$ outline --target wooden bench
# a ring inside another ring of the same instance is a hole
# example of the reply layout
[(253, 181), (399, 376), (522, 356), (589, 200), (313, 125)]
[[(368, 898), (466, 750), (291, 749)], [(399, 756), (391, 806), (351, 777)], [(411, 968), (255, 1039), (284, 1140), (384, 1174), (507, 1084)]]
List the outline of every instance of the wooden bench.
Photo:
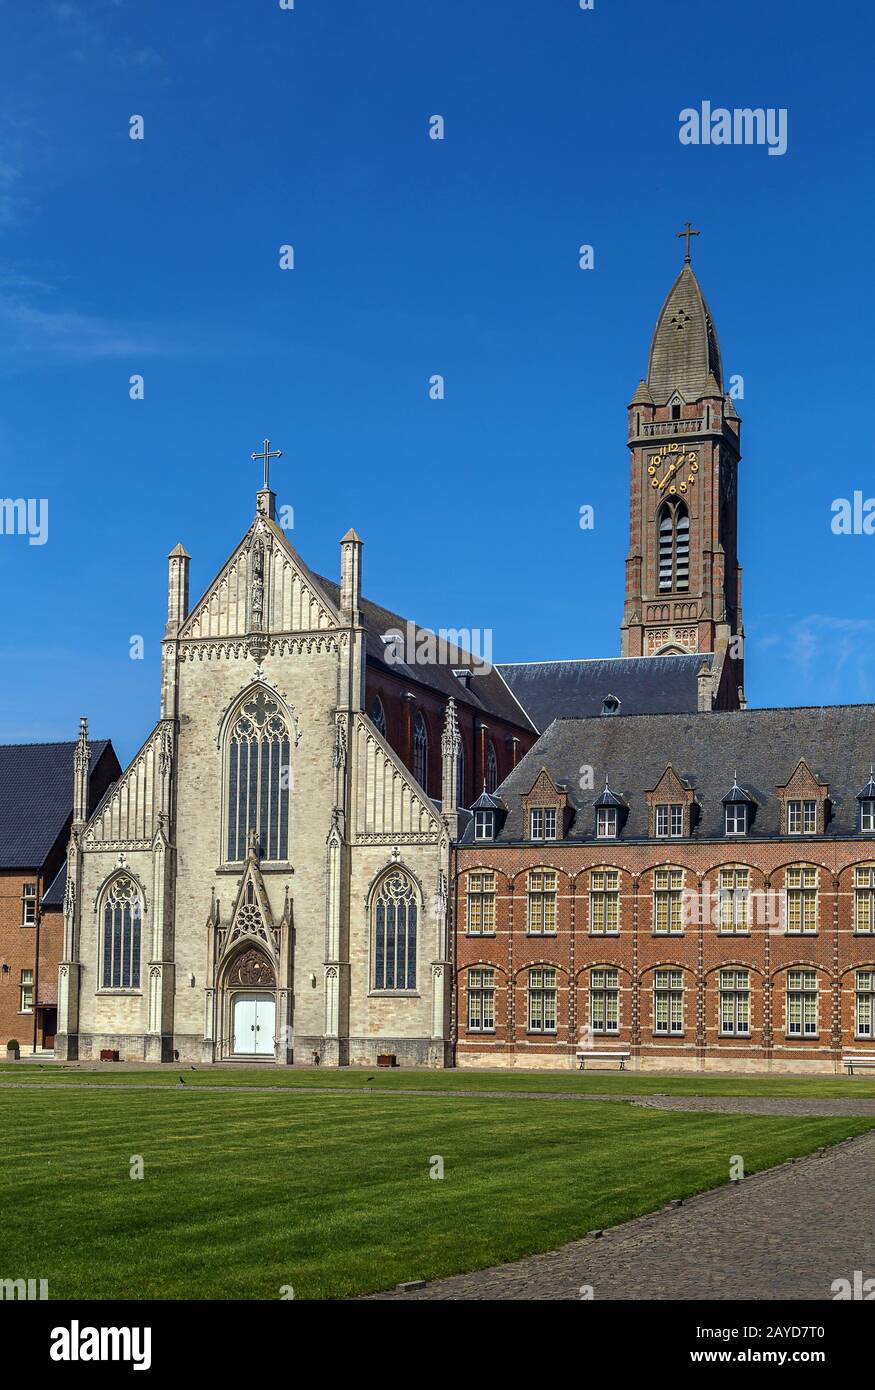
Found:
[(625, 1070), (625, 1062), (629, 1059), (631, 1054), (629, 1050), (617, 1051), (611, 1051), (600, 1049), (589, 1049), (576, 1051), (580, 1071), (585, 1070), (585, 1060), (599, 1059), (607, 1061), (618, 1061), (620, 1070)]
[(847, 1055), (842, 1060), (842, 1064), (847, 1068), (849, 1075), (853, 1076), (855, 1067), (862, 1068), (871, 1068), (875, 1067), (875, 1056), (851, 1055)]

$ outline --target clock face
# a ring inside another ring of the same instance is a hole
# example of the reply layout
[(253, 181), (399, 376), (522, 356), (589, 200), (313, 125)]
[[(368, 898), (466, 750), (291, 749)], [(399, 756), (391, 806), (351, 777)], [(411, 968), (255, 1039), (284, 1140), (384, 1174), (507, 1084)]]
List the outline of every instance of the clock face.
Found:
[(664, 445), (658, 452), (649, 455), (647, 469), (652, 488), (668, 495), (683, 495), (695, 484), (699, 470), (699, 452), (697, 448), (689, 449), (676, 443)]

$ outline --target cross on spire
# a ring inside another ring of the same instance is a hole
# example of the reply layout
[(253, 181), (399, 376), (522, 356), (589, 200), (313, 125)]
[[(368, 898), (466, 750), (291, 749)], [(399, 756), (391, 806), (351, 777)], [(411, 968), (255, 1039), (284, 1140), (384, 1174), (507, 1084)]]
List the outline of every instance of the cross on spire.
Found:
[(700, 231), (691, 228), (691, 224), (688, 220), (685, 224), (685, 229), (676, 234), (678, 238), (685, 238), (686, 242), (685, 264), (691, 263), (690, 247), (690, 237), (701, 235)]
[(259, 461), (263, 463), (264, 471), (264, 482), (263, 487), (266, 492), (269, 488), (269, 465), (271, 459), (278, 459), (282, 457), (282, 450), (270, 451), (270, 439), (263, 440), (263, 449), (261, 453), (254, 452), (250, 455), (253, 461)]

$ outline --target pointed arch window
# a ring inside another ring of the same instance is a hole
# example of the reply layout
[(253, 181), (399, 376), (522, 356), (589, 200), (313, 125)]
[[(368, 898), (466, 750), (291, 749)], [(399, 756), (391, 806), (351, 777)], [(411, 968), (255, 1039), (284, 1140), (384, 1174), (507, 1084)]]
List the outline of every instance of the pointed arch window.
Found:
[(465, 808), (465, 752), (464, 741), (460, 735), (457, 763), (457, 778), (456, 795), (457, 805)]
[(415, 716), (414, 727), (413, 750), (413, 770), (415, 778), (427, 792), (429, 745), (427, 728), (423, 714), (419, 710)]
[(291, 742), (288, 724), (277, 699), (263, 689), (246, 698), (231, 721), (228, 740), (227, 858), (229, 862), (243, 861), (247, 856), (249, 831), (256, 832), (261, 857), (270, 860), (286, 860), (289, 856), (289, 813), (291, 766)]
[(680, 499), (667, 501), (658, 514), (658, 586), (660, 592), (686, 592), (689, 587), (690, 527), (689, 514), (685, 503)]
[(487, 792), (492, 793), (495, 791), (498, 784), (498, 778), (497, 759), (493, 741), (489, 740), (486, 753), (486, 766), (485, 783)]
[(374, 990), (416, 990), (418, 912), (416, 894), (409, 876), (400, 869), (395, 869), (384, 877), (375, 898), (373, 910), (374, 922)]
[(385, 738), (386, 734), (386, 721), (384, 707), (380, 698), (377, 695), (372, 702), (370, 713), (371, 720), (378, 732)]
[(103, 907), (103, 931), (101, 969), (101, 989), (139, 989), (141, 980), (142, 903), (137, 885), (128, 875), (115, 877), (106, 892)]

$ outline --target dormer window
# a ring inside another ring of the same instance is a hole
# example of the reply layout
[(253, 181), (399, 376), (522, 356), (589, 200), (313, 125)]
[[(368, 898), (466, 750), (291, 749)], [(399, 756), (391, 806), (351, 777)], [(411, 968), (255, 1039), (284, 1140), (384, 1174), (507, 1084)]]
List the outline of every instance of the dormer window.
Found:
[(614, 807), (598, 807), (597, 812), (596, 834), (598, 839), (610, 839), (617, 838), (618, 830), (618, 809)]
[(602, 715), (614, 715), (618, 713), (620, 708), (620, 700), (615, 696), (610, 694), (603, 700), (602, 711)]
[(535, 840), (556, 840), (556, 807), (544, 807), (542, 808), (531, 808), (530, 813), (530, 839)]
[(476, 810), (475, 814), (474, 837), (476, 841), (490, 840), (494, 839), (495, 813), (491, 810)]
[(727, 836), (748, 835), (756, 804), (752, 795), (739, 785), (736, 774), (730, 789), (722, 799), (724, 811), (724, 831)]
[(787, 834), (792, 835), (813, 835), (817, 833), (817, 801), (813, 799), (792, 799), (787, 802)]
[(860, 819), (859, 826), (861, 833), (875, 833), (875, 766), (870, 771), (870, 776), (868, 781), (856, 797), (860, 807)]
[(684, 809), (682, 804), (668, 804), (662, 803), (655, 806), (655, 834), (657, 838), (678, 838), (683, 836), (684, 830)]

